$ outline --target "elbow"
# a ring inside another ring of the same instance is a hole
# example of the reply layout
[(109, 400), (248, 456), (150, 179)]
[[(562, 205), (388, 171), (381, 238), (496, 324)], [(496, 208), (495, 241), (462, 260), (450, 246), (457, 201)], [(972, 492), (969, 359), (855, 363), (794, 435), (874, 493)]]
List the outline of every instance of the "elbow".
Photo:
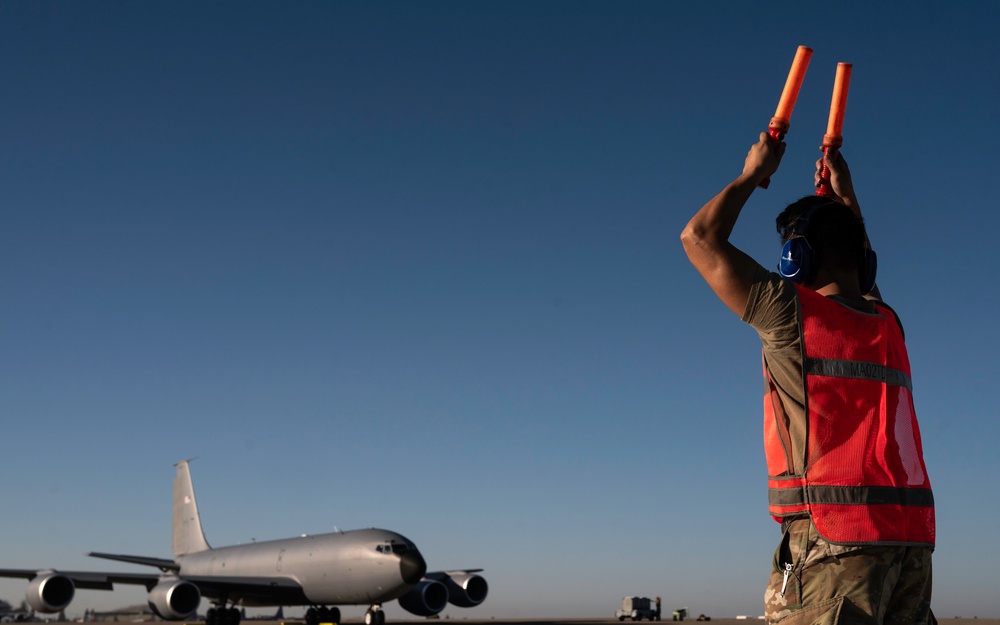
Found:
[(691, 256), (693, 251), (699, 248), (704, 240), (704, 237), (692, 223), (688, 223), (686, 227), (682, 231), (680, 235), (680, 240), (685, 251), (689, 257)]

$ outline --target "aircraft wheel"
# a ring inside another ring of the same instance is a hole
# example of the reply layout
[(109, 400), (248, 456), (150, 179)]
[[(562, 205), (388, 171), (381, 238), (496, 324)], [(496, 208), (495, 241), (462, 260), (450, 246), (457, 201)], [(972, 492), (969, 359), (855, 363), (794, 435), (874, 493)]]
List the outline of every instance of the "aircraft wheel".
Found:
[(239, 609), (233, 607), (228, 610), (229, 614), (228, 625), (240, 625), (241, 619), (241, 613)]
[(306, 610), (305, 617), (305, 621), (306, 625), (319, 625), (319, 620), (318, 615), (316, 609), (312, 607)]
[(385, 625), (385, 615), (383, 611), (380, 610), (375, 613), (375, 625)]
[(206, 617), (205, 621), (206, 625), (217, 625), (217, 614), (215, 608), (209, 608), (206, 613)]
[(327, 623), (331, 622), (331, 616), (329, 608), (323, 606), (318, 609), (317, 612), (318, 619), (320, 623)]
[(330, 617), (332, 622), (338, 625), (341, 621), (341, 613), (338, 607), (334, 607), (330, 609)]

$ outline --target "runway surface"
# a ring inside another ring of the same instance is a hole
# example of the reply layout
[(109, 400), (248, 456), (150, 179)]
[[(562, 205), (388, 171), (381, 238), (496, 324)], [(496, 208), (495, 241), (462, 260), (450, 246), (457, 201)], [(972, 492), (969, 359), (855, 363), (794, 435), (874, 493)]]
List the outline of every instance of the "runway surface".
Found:
[[(451, 621), (467, 625), (620, 625), (619, 621), (613, 618), (601, 619), (570, 618), (564, 619), (505, 619), (501, 618), (491, 619), (472, 619), (457, 618), (436, 620), (422, 619), (405, 620), (399, 619), (387, 619), (386, 625), (430, 625), (436, 623), (445, 625)], [(763, 625), (765, 621), (752, 617), (746, 619), (724, 618), (713, 618), (707, 622), (698, 622), (693, 619), (686, 619), (683, 623), (693, 625)], [(939, 625), (1000, 625), (1000, 618), (938, 618)], [(246, 621), (255, 625), (282, 625), (277, 622), (257, 621)], [(361, 619), (344, 619), (343, 624), (360, 623)], [(300, 621), (285, 621), (285, 625), (301, 625)], [(676, 623), (670, 620), (662, 621), (664, 625)], [(626, 625), (632, 621), (625, 621)]]
[[(474, 619), (457, 618), (453, 619), (387, 619), (387, 625), (431, 625), (436, 623), (443, 625), (454, 621), (465, 625), (620, 625), (619, 621), (613, 618), (601, 619), (572, 618), (562, 619), (506, 619), (502, 618), (488, 619)], [(939, 625), (1000, 625), (1000, 618), (938, 618)], [(725, 618), (713, 618), (705, 625), (763, 625), (764, 621), (753, 617), (745, 619)], [(244, 625), (298, 625), (303, 622), (290, 619), (282, 622), (270, 621), (244, 621)], [(359, 619), (343, 619), (344, 625), (363, 622)], [(683, 623), (693, 625), (703, 625), (693, 619), (686, 619)], [(664, 625), (675, 622), (668, 620), (662, 621)]]
[[(620, 625), (617, 618), (596, 618), (592, 619), (582, 618), (550, 619), (506, 619), (502, 618), (486, 619), (474, 619), (456, 618), (452, 619), (386, 619), (386, 625), (444, 625), (454, 622), (466, 625)], [(1000, 618), (938, 618), (938, 624), (943, 625), (1000, 625)], [(744, 619), (728, 618), (714, 618), (705, 625), (763, 625), (764, 621), (753, 617)], [(243, 625), (301, 625), (302, 621), (289, 619), (285, 621), (244, 621)], [(362, 623), (361, 619), (343, 619), (344, 624)], [(702, 623), (690, 618), (682, 621), (691, 625), (702, 625)], [(665, 625), (674, 621), (661, 621)]]
[[(386, 625), (445, 625), (453, 621), (468, 625), (620, 625), (618, 620), (613, 618), (600, 618), (530, 619), (506, 619), (502, 618), (482, 619), (457, 619), (386, 619)], [(1000, 618), (938, 618), (938, 624), (943, 625), (1000, 625)], [(764, 621), (753, 617), (744, 619), (728, 618), (713, 618), (708, 625), (763, 625)], [(249, 619), (244, 621), (242, 625), (302, 625), (304, 621), (293, 619), (282, 621), (260, 621)], [(343, 625), (362, 623), (361, 619), (349, 618), (343, 620)], [(696, 624), (695, 619), (685, 619), (684, 623)], [(182, 625), (202, 625), (196, 621)], [(674, 623), (674, 621), (663, 621), (663, 623)], [(163, 623), (170, 621), (157, 621)]]

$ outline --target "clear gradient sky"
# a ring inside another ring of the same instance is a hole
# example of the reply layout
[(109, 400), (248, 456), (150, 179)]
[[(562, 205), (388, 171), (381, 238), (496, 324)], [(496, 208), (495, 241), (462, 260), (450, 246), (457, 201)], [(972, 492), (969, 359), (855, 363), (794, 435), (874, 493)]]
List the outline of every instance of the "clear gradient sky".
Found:
[[(192, 467), (206, 533), (214, 546), (373, 525), (398, 531), (417, 542), (432, 569), (482, 567), (492, 589), (486, 604), (471, 610), (447, 608), (450, 617), (609, 616), (625, 594), (663, 595), (666, 607), (717, 616), (757, 615), (779, 529), (767, 515), (758, 338), (715, 298), (686, 260), (677, 237), (692, 213), (741, 171), (747, 149), (767, 127), (797, 45), (816, 50), (791, 123), (785, 160), (768, 189), (751, 197), (732, 239), (769, 268), (779, 256), (772, 218), (786, 203), (810, 193), (838, 61), (854, 63), (843, 142), (880, 264), (879, 286), (906, 326), (926, 458), (939, 507), (934, 606), (939, 616), (999, 617), (1000, 427), (994, 398), (998, 369), (997, 146), (1000, 141), (1000, 5), (988, 2), (826, 3), (708, 2), (0, 2), (0, 365), (2, 421), (0, 567), (129, 570), (81, 555), (88, 550), (169, 556), (172, 462), (197, 455)], [(144, 601), (143, 591), (80, 591), (68, 614)], [(4, 579), (0, 597), (17, 604), (26, 584)]]

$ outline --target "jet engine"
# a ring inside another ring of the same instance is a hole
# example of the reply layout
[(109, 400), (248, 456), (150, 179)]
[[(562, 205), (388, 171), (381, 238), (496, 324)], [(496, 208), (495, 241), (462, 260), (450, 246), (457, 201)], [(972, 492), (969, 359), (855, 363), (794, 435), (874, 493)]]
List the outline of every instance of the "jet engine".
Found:
[(452, 604), (459, 607), (475, 607), (484, 601), (488, 593), (488, 584), (484, 578), (474, 573), (462, 573), (446, 576), (443, 581), (448, 591), (448, 601)]
[(163, 619), (170, 620), (182, 620), (189, 616), (196, 611), (200, 603), (201, 596), (198, 587), (193, 583), (177, 578), (161, 580), (148, 594), (148, 604), (151, 610)]
[(398, 599), (399, 605), (410, 613), (420, 616), (431, 616), (439, 613), (445, 608), (449, 598), (448, 588), (444, 584), (435, 580), (424, 578)]
[(59, 612), (69, 605), (75, 595), (75, 587), (71, 578), (53, 571), (43, 571), (31, 580), (26, 591), (26, 601), (35, 611), (43, 613), (54, 613)]

